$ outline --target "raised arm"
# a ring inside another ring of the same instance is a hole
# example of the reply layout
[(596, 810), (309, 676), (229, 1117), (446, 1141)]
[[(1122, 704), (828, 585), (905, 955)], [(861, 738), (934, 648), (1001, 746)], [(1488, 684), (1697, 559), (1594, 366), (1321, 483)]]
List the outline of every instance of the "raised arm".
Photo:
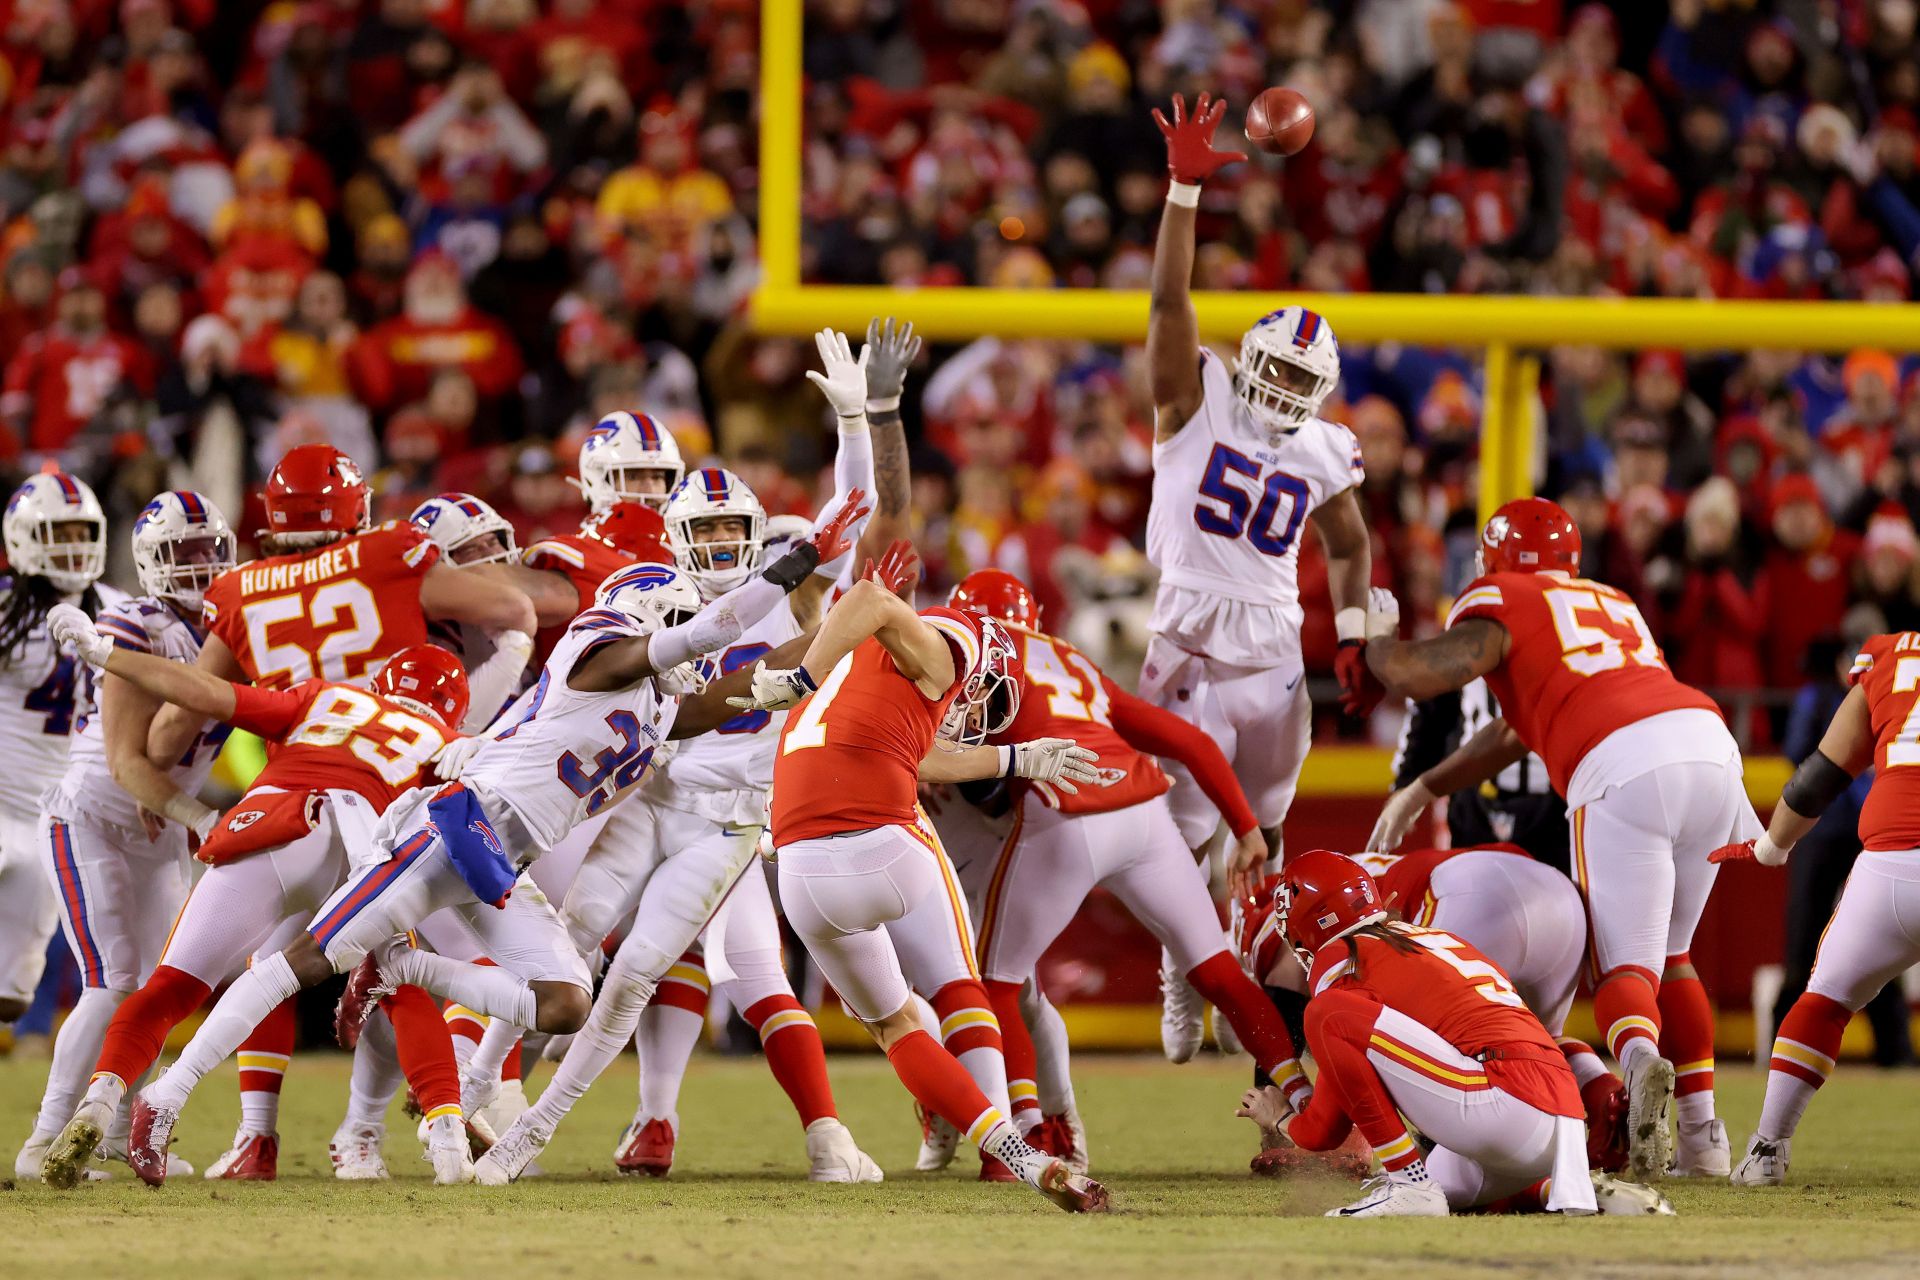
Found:
[(807, 672), (827, 673), (866, 638), (876, 638), (887, 651), (902, 675), (916, 682), (927, 696), (937, 697), (951, 686), (956, 676), (952, 654), (946, 640), (911, 607), (875, 580), (858, 581), (830, 608), (801, 665)]
[[(875, 443), (868, 417), (873, 360), (881, 354), (870, 340), (855, 361), (845, 336), (829, 328), (815, 334), (824, 372), (808, 371), (808, 375), (833, 405), (837, 421), (834, 494), (816, 520), (815, 528), (837, 515), (853, 492), (873, 493), (875, 489)], [(805, 628), (817, 623), (821, 602), (846, 570), (848, 560), (844, 556), (823, 562), (811, 577), (794, 592), (791, 604), (796, 619)], [(854, 531), (859, 536), (852, 553), (857, 558), (868, 541), (872, 517)], [(897, 396), (893, 397), (897, 419)]]
[(910, 468), (901, 405), (907, 373), (920, 354), (922, 343), (909, 322), (896, 327), (893, 319), (870, 320), (864, 353), (867, 386), (866, 413), (871, 435), (875, 510), (855, 550), (861, 561), (878, 557), (882, 548), (911, 536), (910, 512), (911, 498)]
[(1460, 621), (1438, 636), (1418, 641), (1402, 641), (1391, 635), (1372, 635), (1365, 647), (1366, 665), (1392, 695), (1421, 701), (1462, 689), (1474, 679), (1489, 674), (1504, 661), (1511, 636), (1502, 625), (1484, 618), (1469, 618)]
[(1150, 286), (1150, 309), (1147, 345), (1150, 390), (1156, 410), (1155, 439), (1171, 439), (1197, 411), (1202, 397), (1198, 320), (1190, 295), (1195, 253), (1195, 223), (1201, 183), (1222, 166), (1245, 158), (1239, 153), (1214, 150), (1213, 138), (1226, 106), (1201, 93), (1189, 118), (1182, 95), (1174, 95), (1171, 123), (1156, 107), (1152, 116), (1166, 140), (1171, 183), (1157, 236)]

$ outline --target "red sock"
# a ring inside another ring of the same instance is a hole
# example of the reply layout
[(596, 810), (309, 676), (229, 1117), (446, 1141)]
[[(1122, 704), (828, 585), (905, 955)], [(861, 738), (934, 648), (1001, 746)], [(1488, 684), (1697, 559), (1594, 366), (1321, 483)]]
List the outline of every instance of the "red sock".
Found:
[(243, 1093), (263, 1093), (277, 1096), (281, 1090), (297, 1031), (295, 1001), (291, 998), (281, 1003), (260, 1022), (237, 1049), (239, 1089)]
[(973, 1049), (987, 1048), (1004, 1053), (1000, 1026), (980, 979), (968, 978), (951, 982), (940, 988), (929, 1000), (941, 1022), (941, 1040), (947, 1050), (956, 1057)]
[(461, 1096), (458, 1067), (454, 1055), (452, 1034), (438, 1007), (422, 988), (403, 985), (380, 1002), (393, 1026), (398, 1059), (415, 1099), (428, 1118), (461, 1114)]
[(1661, 1022), (1659, 1042), (1662, 1055), (1674, 1063), (1677, 1072), (1675, 1098), (1712, 1091), (1714, 1083), (1714, 1013), (1707, 993), (1698, 975), (1672, 976), (1672, 969), (1692, 966), (1689, 953), (1667, 958), (1668, 974), (1664, 976), (1656, 998)]
[(1320, 1070), (1316, 1090), (1332, 1089), (1340, 1107), (1371, 1146), (1382, 1167), (1392, 1173), (1423, 1164), (1421, 1151), (1409, 1134), (1390, 1093), (1368, 1058), (1368, 1048), (1382, 1005), (1358, 992), (1333, 988), (1317, 996), (1307, 1005), (1306, 1026), (1310, 1047)]
[(1800, 996), (1781, 1023), (1771, 1053), (1770, 1070), (1783, 1073), (1817, 1088), (1823, 1084), (1833, 1068), (1852, 1014), (1847, 1007), (1823, 995), (1807, 992)]
[(1037, 1091), (1037, 1053), (1030, 1034), (1019, 1012), (1019, 998), (1023, 983), (987, 980), (984, 987), (1000, 1029), (1008, 1081), (1009, 1099), (1015, 1123), (1024, 1133), (1043, 1119)]
[(1187, 975), (1194, 988), (1226, 1018), (1260, 1067), (1292, 1098), (1309, 1085), (1299, 1066), (1297, 1050), (1277, 1009), (1234, 959), (1231, 953), (1224, 949), (1193, 968)]
[(1002, 1118), (955, 1057), (923, 1030), (913, 1030), (886, 1051), (895, 1072), (907, 1089), (926, 1109), (948, 1121), (977, 1146)]
[(813, 1019), (792, 995), (775, 995), (764, 998), (742, 1012), (744, 1017), (759, 1033), (769, 1069), (792, 1102), (804, 1127), (821, 1118), (838, 1117), (826, 1066), (822, 1041)]
[(130, 1086), (156, 1061), (169, 1031), (192, 1013), (211, 994), (208, 985), (183, 971), (166, 966), (158, 967), (146, 983), (118, 1006), (110, 1022), (96, 1066), (96, 1074), (112, 1074)]
[(652, 1004), (681, 1009), (704, 1017), (709, 1003), (710, 983), (702, 955), (694, 952), (688, 952), (675, 961), (660, 981), (652, 1000)]
[(1658, 1053), (1661, 1025), (1657, 994), (1660, 985), (1657, 976), (1642, 968), (1622, 967), (1608, 971), (1594, 992), (1594, 1013), (1609, 1050), (1615, 1059), (1625, 1065), (1632, 1040), (1644, 1041), (1644, 1047)]
[(443, 1019), (451, 1035), (457, 1040), (468, 1042), (469, 1048), (478, 1044), (484, 1034), (486, 1023), (484, 1016), (462, 1005), (450, 1003), (443, 1010)]

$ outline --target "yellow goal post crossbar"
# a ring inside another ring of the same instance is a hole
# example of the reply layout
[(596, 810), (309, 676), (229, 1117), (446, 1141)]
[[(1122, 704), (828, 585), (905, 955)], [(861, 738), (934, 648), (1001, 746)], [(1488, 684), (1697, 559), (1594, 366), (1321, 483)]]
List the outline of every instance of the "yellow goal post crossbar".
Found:
[[(1501, 502), (1532, 493), (1535, 433), (1532, 411), (1540, 364), (1529, 350), (1555, 345), (1712, 350), (1778, 349), (1835, 352), (1867, 347), (1920, 352), (1920, 306), (1847, 302), (1758, 302), (1714, 300), (1376, 294), (1245, 293), (1201, 291), (1193, 295), (1202, 337), (1236, 341), (1256, 317), (1287, 305), (1303, 305), (1323, 314), (1342, 341), (1486, 348), (1479, 500), (1483, 518)], [(750, 319), (757, 332), (799, 336), (830, 326), (859, 333), (873, 316), (893, 314), (909, 320), (930, 339), (1063, 338), (1120, 343), (1144, 341), (1149, 296), (1141, 290), (1012, 290), (966, 287), (912, 289), (804, 285), (800, 271), (803, 128), (803, 0), (762, 0), (760, 222), (761, 282), (750, 300)]]

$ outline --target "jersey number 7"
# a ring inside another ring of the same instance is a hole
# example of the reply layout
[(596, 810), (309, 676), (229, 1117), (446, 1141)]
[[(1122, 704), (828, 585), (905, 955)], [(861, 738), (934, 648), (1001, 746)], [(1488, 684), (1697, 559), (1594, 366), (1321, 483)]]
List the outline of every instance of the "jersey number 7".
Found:
[(1284, 556), (1293, 546), (1309, 507), (1309, 492), (1305, 481), (1277, 470), (1263, 478), (1260, 464), (1222, 443), (1215, 444), (1199, 488), (1202, 500), (1194, 509), (1194, 521), (1203, 532), (1227, 538), (1244, 537), (1257, 551), (1270, 556)]

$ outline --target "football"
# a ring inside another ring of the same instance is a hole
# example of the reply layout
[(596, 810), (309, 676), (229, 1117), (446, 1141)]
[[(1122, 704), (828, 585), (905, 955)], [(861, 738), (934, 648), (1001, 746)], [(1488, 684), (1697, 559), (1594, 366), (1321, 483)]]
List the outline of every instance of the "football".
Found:
[(1291, 156), (1302, 150), (1311, 138), (1314, 127), (1313, 108), (1302, 95), (1292, 89), (1273, 87), (1263, 91), (1254, 100), (1246, 113), (1245, 134), (1251, 143), (1262, 150), (1276, 155)]

